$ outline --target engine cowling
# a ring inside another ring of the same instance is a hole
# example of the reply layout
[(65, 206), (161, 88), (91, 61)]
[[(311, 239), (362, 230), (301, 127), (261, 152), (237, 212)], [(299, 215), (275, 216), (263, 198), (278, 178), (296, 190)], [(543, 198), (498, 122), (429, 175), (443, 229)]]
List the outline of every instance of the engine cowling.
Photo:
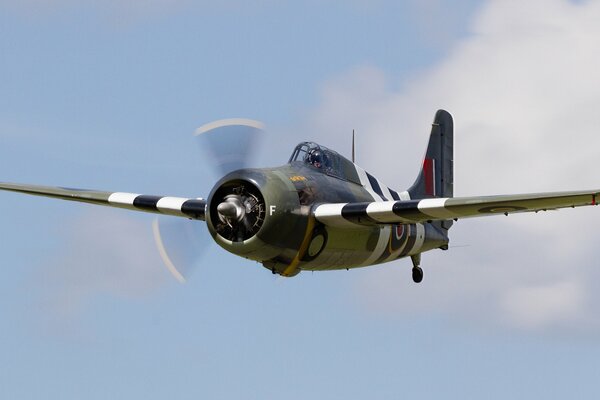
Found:
[(261, 192), (256, 185), (251, 182), (237, 179), (233, 179), (222, 184), (215, 192), (212, 198), (209, 208), (212, 223), (217, 234), (224, 239), (236, 243), (243, 242), (253, 237), (258, 233), (264, 222), (266, 214), (265, 201)]
[(298, 251), (305, 233), (308, 219), (308, 211), (301, 208), (297, 192), (293, 184), (283, 174), (267, 169), (245, 169), (232, 172), (217, 182), (208, 199), (206, 220), (208, 228), (214, 240), (222, 247), (232, 253), (261, 262), (283, 256), (288, 257)]

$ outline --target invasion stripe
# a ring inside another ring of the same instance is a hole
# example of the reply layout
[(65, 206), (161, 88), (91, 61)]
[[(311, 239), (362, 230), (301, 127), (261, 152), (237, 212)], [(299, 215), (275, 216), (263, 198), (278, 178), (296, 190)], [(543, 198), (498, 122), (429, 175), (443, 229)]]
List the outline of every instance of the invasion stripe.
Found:
[(115, 206), (152, 212), (159, 212), (165, 214), (179, 216), (186, 216), (190, 218), (204, 220), (205, 214), (206, 201), (202, 199), (190, 199), (174, 197), (166, 197), (150, 195), (144, 195), (129, 193), (116, 192), (111, 194), (108, 199), (109, 203)]
[(400, 199), (403, 200), (411, 200), (411, 199), (410, 195), (408, 191), (404, 191), (400, 193), (399, 192)]
[(398, 217), (393, 211), (394, 202), (372, 202), (367, 207), (367, 214), (374, 220), (380, 223), (391, 223), (398, 222)]
[(140, 195), (135, 198), (133, 202), (133, 206), (140, 209), (150, 211), (158, 211), (157, 203), (163, 196), (145, 195)]
[(422, 219), (424, 213), (420, 212), (418, 207), (419, 201), (417, 200), (410, 200), (406, 201), (401, 201), (394, 203), (392, 210), (397, 215), (403, 218), (411, 220), (417, 220)]
[(446, 218), (451, 219), (455, 214), (445, 208), (445, 205), (448, 198), (433, 198), (431, 199), (425, 199), (420, 201), (418, 207), (420, 211), (424, 214), (434, 217), (439, 218)]
[(188, 198), (170, 197), (163, 197), (157, 202), (157, 206), (158, 210), (162, 212), (167, 214), (180, 215), (182, 214), (181, 210), (182, 206), (185, 202), (189, 200)]
[(383, 201), (382, 196), (378, 194), (373, 190), (372, 185), (371, 185), (367, 176), (367, 172), (361, 168), (355, 166), (356, 171), (359, 176), (361, 184), (373, 199), (375, 201)]
[(425, 240), (425, 227), (423, 224), (419, 223), (415, 225), (416, 230), (415, 235), (415, 242), (412, 247), (412, 248), (408, 254), (413, 255), (419, 253), (422, 247)]
[(360, 224), (366, 224), (370, 225), (375, 224), (378, 222), (369, 216), (367, 212), (367, 208), (371, 203), (366, 202), (364, 203), (352, 203), (344, 205), (341, 211), (341, 216), (345, 219), (352, 222)]
[(376, 225), (387, 224), (408, 223), (433, 219), (445, 218), (451, 215), (448, 210), (441, 208), (445, 199), (429, 199), (427, 200), (409, 200), (378, 202), (342, 203), (332, 204), (322, 204), (315, 208), (315, 217), (321, 222), (327, 225), (338, 226), (351, 226), (355, 224), (362, 225)]
[(380, 187), (381, 187), (384, 194), (384, 196), (386, 199), (387, 200), (393, 200), (393, 197), (390, 189), (384, 184), (381, 181), (377, 180), (377, 183), (378, 181)]
[(337, 203), (332, 204), (322, 204), (316, 207), (314, 211), (315, 218), (322, 223), (327, 225), (334, 226), (349, 228), (361, 228), (361, 226), (347, 220), (342, 217), (342, 210), (344, 206), (349, 203)]
[(202, 199), (191, 199), (193, 200), (188, 200), (182, 204), (181, 208), (181, 212), (186, 215), (190, 216), (191, 218), (204, 220), (205, 218), (206, 201)]
[(367, 177), (372, 188), (374, 192), (378, 194), (385, 201), (387, 201), (387, 198), (385, 197), (377, 179), (367, 172), (366, 173)]
[(383, 225), (379, 231), (379, 236), (378, 241), (375, 248), (369, 258), (366, 259), (362, 265), (366, 266), (371, 265), (377, 261), (385, 253), (391, 232), (391, 225)]
[(398, 258), (400, 258), (406, 256), (413, 248), (415, 244), (417, 237), (417, 232), (416, 225), (412, 224), (408, 226), (409, 230), (408, 236), (408, 240), (405, 247), (402, 250), (398, 256)]
[(388, 188), (389, 192), (390, 190), (391, 195), (394, 200), (401, 200), (399, 194), (395, 191), (391, 189)]
[(110, 195), (108, 199), (108, 202), (112, 204), (128, 206), (133, 207), (133, 204), (136, 197), (140, 196), (139, 194), (116, 192)]

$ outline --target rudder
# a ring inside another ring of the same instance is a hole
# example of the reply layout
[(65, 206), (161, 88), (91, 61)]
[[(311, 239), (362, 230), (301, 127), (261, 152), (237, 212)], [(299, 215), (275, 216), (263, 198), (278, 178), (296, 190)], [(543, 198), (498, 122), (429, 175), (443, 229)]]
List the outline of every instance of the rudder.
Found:
[(408, 190), (411, 199), (420, 199), (442, 197), (453, 197), (453, 119), (450, 113), (444, 110), (438, 110), (433, 121), (429, 142), (421, 170), (415, 182)]

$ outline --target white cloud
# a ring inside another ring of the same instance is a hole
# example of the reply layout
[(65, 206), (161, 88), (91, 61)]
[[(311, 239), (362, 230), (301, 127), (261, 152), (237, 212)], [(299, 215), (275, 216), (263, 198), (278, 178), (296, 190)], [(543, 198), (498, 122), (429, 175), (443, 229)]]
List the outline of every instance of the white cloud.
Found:
[(525, 329), (544, 327), (554, 324), (558, 320), (567, 323), (576, 323), (580, 319), (585, 317), (583, 310), (585, 305), (583, 296), (586, 291), (580, 282), (570, 281), (558, 282), (547, 285), (534, 285), (518, 287), (507, 290), (502, 299), (500, 305), (510, 323)]
[[(397, 84), (375, 67), (358, 68), (323, 86), (321, 104), (310, 116), (307, 128), (325, 143), (346, 143), (352, 127), (358, 130), (358, 162), (390, 185), (403, 189), (410, 184), (415, 175), (426, 144), (429, 126), (436, 108), (447, 108), (455, 117), (455, 135), (456, 195), (511, 193), (596, 188), (600, 186), (596, 167), (600, 145), (597, 123), (597, 109), (600, 104), (600, 24), (600, 2), (575, 3), (564, 0), (539, 0), (528, 2), (491, 0), (474, 19), (470, 36), (456, 43), (446, 59), (429, 70)], [(405, 286), (409, 275), (392, 266), (368, 275), (359, 290), (373, 309), (398, 313), (439, 313), (454, 321), (549, 333), (559, 330), (600, 334), (600, 314), (594, 304), (599, 300), (591, 283), (599, 278), (595, 268), (596, 227), (600, 217), (598, 207), (534, 215), (501, 217), (459, 222), (452, 232), (455, 244), (473, 244), (467, 248), (424, 255), (426, 281), (421, 287)], [(429, 267), (430, 262), (447, 265), (436, 268)]]
[(173, 280), (161, 263), (160, 258), (153, 242), (150, 223), (127, 216), (118, 211), (105, 209), (94, 209), (61, 228), (67, 235), (67, 249), (59, 249), (56, 256), (36, 271), (42, 304), (49, 319), (60, 323), (67, 322), (87, 311), (88, 307), (100, 297), (105, 296), (136, 301), (147, 298)]

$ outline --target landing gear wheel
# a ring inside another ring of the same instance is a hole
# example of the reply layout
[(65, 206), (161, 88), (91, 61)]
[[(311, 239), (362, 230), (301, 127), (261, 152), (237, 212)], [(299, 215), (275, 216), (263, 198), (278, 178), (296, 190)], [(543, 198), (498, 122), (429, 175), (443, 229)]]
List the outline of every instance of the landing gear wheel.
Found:
[(415, 283), (420, 283), (423, 279), (423, 271), (420, 267), (416, 266), (417, 267), (413, 267), (412, 272), (412, 278)]
[(423, 271), (420, 267), (421, 259), (421, 254), (419, 253), (411, 256), (411, 260), (413, 264), (412, 274), (412, 278), (415, 283), (420, 283), (423, 279)]

